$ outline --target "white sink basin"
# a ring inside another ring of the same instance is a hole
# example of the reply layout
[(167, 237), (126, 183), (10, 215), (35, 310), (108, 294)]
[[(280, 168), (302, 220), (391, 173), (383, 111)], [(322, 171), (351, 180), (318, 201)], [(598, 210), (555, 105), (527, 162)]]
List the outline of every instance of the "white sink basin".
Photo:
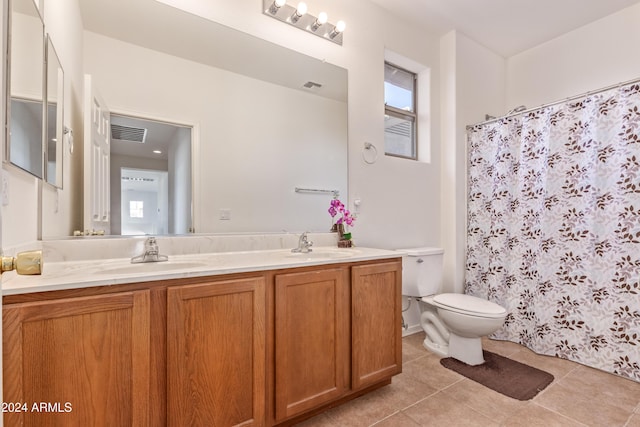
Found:
[(133, 264), (123, 266), (108, 268), (100, 271), (99, 274), (127, 274), (144, 273), (163, 272), (167, 271), (200, 268), (206, 266), (206, 263), (198, 262), (174, 262), (169, 261), (165, 262), (156, 262)]
[(284, 256), (287, 258), (302, 259), (306, 260), (325, 259), (335, 259), (348, 258), (353, 256), (357, 254), (357, 251), (352, 249), (324, 249), (315, 250), (306, 253), (296, 252), (292, 252)]

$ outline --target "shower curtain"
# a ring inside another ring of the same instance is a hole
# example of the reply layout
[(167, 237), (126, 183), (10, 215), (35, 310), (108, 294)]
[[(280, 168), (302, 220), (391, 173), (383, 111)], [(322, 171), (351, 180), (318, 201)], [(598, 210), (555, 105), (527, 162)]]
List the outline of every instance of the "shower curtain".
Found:
[(522, 344), (538, 353), (564, 358), (640, 381), (640, 85), (636, 83), (489, 123), (468, 128), (468, 212), (466, 293), (488, 299), (504, 306), (509, 312), (505, 324), (493, 337)]

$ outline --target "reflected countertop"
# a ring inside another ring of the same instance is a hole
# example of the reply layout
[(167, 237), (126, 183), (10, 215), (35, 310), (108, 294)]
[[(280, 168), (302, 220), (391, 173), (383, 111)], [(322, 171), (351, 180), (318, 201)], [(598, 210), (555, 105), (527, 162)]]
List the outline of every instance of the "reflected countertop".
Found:
[(401, 252), (379, 249), (358, 247), (354, 248), (314, 247), (310, 253), (294, 253), (289, 249), (226, 252), (186, 255), (171, 255), (168, 262), (132, 264), (129, 258), (103, 259), (97, 260), (54, 262), (47, 263), (45, 258), (43, 269), (43, 274), (38, 276), (28, 276), (18, 275), (14, 272), (4, 273), (2, 277), (2, 294), (8, 295), (131, 283), (259, 271), (381, 259), (396, 258), (402, 256)]

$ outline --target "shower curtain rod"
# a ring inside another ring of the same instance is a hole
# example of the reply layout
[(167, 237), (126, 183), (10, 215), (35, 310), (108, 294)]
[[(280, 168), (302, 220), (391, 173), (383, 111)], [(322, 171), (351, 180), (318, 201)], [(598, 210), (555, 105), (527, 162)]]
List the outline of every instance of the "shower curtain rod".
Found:
[(477, 126), (479, 126), (495, 122), (513, 116), (524, 114), (551, 106), (575, 100), (616, 88), (635, 83), (640, 82), (640, 77), (634, 79), (605, 87), (566, 98), (553, 102), (545, 104), (518, 112), (517, 112), (488, 120), (471, 125), (466, 126), (467, 130)]

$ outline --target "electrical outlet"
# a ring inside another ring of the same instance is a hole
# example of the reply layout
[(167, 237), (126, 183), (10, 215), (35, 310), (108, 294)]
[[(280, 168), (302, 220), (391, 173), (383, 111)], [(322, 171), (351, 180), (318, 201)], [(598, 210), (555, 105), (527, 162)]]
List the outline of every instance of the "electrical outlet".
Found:
[(219, 220), (230, 220), (231, 218), (231, 210), (229, 209), (220, 209), (219, 212)]

